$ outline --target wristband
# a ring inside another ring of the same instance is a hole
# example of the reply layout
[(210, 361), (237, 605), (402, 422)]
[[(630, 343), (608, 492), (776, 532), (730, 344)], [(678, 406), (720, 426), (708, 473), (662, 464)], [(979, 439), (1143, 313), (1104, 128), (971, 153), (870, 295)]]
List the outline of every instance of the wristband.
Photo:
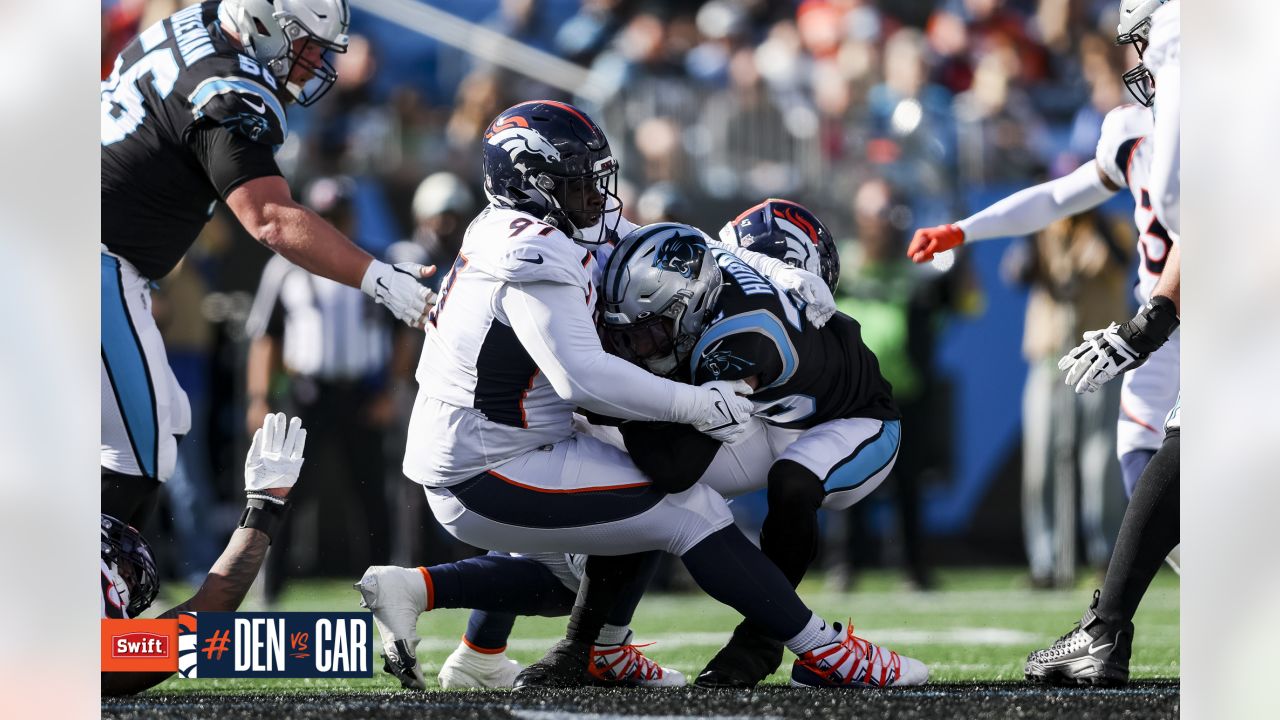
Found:
[(239, 520), (238, 528), (255, 529), (267, 535), (270, 545), (275, 531), (283, 521), (289, 507), (289, 503), (286, 499), (277, 497), (264, 493), (251, 492), (246, 494), (246, 506)]
[(1149, 354), (1159, 349), (1179, 326), (1177, 309), (1172, 300), (1164, 296), (1155, 295), (1126, 326), (1128, 331), (1120, 334), (1138, 352)]

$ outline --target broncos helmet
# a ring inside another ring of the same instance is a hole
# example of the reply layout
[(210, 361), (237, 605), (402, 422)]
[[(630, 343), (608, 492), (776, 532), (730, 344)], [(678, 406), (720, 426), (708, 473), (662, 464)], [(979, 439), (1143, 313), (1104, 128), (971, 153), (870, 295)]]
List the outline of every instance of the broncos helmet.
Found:
[(150, 546), (137, 530), (118, 519), (104, 513), (101, 517), (101, 558), (110, 570), (112, 580), (130, 618), (136, 618), (150, 606), (157, 596), (159, 586), (158, 573)]
[[(248, 53), (271, 72), (278, 82), (299, 105), (308, 106), (314, 103), (336, 83), (337, 72), (326, 57), (327, 53), (346, 53), (349, 41), (350, 12), (347, 0), (223, 0), (218, 9), (219, 21), (234, 30)], [(300, 84), (291, 79), (294, 66), (304, 69), (311, 78)]]
[(836, 290), (840, 274), (839, 254), (833, 236), (823, 223), (810, 211), (800, 204), (784, 199), (770, 198), (744, 211), (720, 230), (721, 242), (763, 254), (808, 271), (822, 278), (832, 292)]
[(1168, 0), (1121, 0), (1120, 15), (1115, 42), (1119, 45), (1133, 44), (1139, 58), (1139, 64), (1125, 72), (1122, 78), (1131, 95), (1142, 105), (1150, 108), (1154, 103), (1154, 77), (1141, 61), (1149, 42), (1149, 36), (1152, 25), (1152, 13)]
[[(582, 244), (599, 245), (616, 231), (622, 205), (617, 193), (617, 165), (603, 131), (584, 113), (570, 104), (547, 100), (536, 100), (518, 104), (500, 113), (485, 132), (483, 147), (484, 192), (492, 204), (528, 213), (552, 225)], [(612, 227), (606, 227), (609, 217), (613, 218)]]
[(676, 223), (657, 223), (638, 228), (621, 239), (604, 268), (601, 294), (604, 344), (609, 351), (656, 374), (668, 377), (687, 360), (722, 289), (722, 276), (709, 247), (707, 235), (692, 226)]

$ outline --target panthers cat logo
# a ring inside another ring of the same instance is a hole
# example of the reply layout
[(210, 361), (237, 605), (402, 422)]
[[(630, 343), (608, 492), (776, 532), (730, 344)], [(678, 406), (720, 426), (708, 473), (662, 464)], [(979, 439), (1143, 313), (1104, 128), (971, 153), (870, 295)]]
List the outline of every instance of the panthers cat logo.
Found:
[(549, 162), (559, 162), (561, 153), (542, 135), (537, 131), (527, 127), (522, 118), (517, 117), (503, 123), (497, 124), (486, 133), (486, 142), (502, 149), (509, 154), (516, 168), (523, 170), (527, 169), (524, 163), (520, 160), (521, 156), (530, 153), (539, 155)]
[(661, 269), (678, 273), (687, 278), (692, 279), (697, 278), (701, 270), (702, 261), (706, 251), (706, 247), (686, 237), (676, 237), (662, 244), (655, 256), (653, 266)]

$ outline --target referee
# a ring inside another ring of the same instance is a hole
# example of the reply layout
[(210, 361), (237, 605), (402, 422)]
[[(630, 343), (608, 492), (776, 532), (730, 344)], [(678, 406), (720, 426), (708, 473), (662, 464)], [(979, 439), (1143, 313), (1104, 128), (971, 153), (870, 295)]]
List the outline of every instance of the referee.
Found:
[[(390, 560), (384, 439), (393, 415), (386, 374), (391, 360), (392, 317), (359, 290), (312, 274), (276, 255), (266, 264), (245, 330), (251, 339), (247, 368), (247, 433), (252, 434), (268, 412), (283, 410), (306, 420), (309, 436), (305, 488), (294, 500), (294, 510), (274, 543), (264, 571), (264, 595), (268, 605), (276, 601), (287, 575), (316, 572), (323, 557), (325, 573), (349, 573)], [(353, 205), (354, 182), (348, 177), (321, 177), (310, 184), (304, 194), (304, 203), (350, 238), (356, 227)]]

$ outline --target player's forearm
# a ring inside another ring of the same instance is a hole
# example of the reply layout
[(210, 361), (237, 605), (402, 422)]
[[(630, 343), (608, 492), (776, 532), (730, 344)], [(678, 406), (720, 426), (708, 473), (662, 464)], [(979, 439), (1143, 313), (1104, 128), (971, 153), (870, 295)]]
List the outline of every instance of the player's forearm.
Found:
[(181, 612), (198, 611), (224, 612), (236, 610), (242, 602), (263, 564), (270, 542), (266, 534), (256, 529), (238, 528), (233, 534), (226, 548), (210, 570), (199, 590), (187, 601), (163, 613), (160, 618), (174, 618)]
[(359, 289), (362, 279), (373, 258), (335, 228), (310, 210), (299, 205), (274, 204), (265, 210), (263, 223), (255, 237), (265, 245), (307, 271)]
[(719, 249), (732, 254), (749, 266), (766, 277), (772, 278), (774, 274), (790, 266), (778, 259), (717, 240), (709, 240), (708, 245), (712, 248)]
[(1163, 296), (1169, 298), (1180, 313), (1180, 244), (1174, 244), (1170, 249), (1164, 269), (1152, 292), (1152, 296)]
[(1085, 164), (1069, 175), (1019, 191), (956, 223), (965, 232), (965, 240), (970, 242), (992, 238), (1022, 236), (1041, 230), (1059, 219), (1071, 216), (1098, 206), (1112, 196), (1115, 192), (1104, 184), (1094, 162)]

